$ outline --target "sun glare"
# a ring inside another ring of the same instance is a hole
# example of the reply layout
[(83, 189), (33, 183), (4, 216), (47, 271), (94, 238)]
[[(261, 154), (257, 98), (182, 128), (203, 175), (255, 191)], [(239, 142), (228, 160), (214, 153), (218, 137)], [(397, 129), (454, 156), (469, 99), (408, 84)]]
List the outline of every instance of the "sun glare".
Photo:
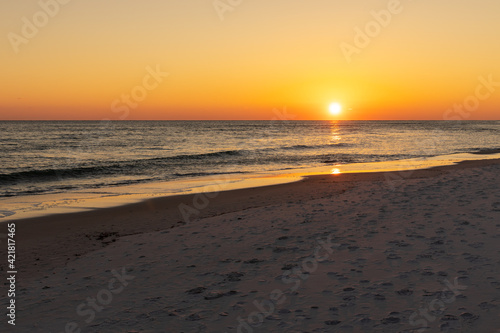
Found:
[(333, 168), (331, 171), (331, 174), (336, 175), (337, 175), (341, 174), (341, 170), (337, 168)]
[(340, 114), (342, 110), (342, 106), (338, 103), (333, 103), (329, 105), (329, 110), (330, 114), (334, 115), (338, 115)]

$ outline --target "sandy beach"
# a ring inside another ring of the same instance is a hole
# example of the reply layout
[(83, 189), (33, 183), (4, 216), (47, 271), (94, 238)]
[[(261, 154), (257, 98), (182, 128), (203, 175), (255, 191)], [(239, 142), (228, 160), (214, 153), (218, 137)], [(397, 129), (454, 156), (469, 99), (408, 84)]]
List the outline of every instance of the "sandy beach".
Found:
[(1, 333), (372, 333), (500, 333), (500, 49), (498, 40), (500, 1), (414, 1), (410, 0), (322, 1), (94, 1), (38, 0), (34, 1), (4, 1), (0, 15), (4, 46), (0, 55), (3, 81), (0, 103), (0, 277)]
[(499, 332), (500, 286), (499, 233), (500, 221), (500, 160), (462, 162), (458, 165), (406, 172), (324, 175), (312, 176), (291, 184), (154, 199), (121, 207), (15, 221), (18, 257), (16, 329), (20, 332), (428, 332)]

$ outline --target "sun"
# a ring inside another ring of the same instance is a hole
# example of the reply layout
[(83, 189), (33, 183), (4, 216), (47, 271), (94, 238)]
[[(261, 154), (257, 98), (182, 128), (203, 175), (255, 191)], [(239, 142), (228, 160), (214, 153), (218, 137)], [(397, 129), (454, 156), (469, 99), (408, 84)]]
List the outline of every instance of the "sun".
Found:
[(329, 110), (330, 114), (334, 115), (338, 115), (340, 114), (342, 110), (342, 106), (338, 103), (334, 102), (336, 103), (331, 103), (329, 106)]

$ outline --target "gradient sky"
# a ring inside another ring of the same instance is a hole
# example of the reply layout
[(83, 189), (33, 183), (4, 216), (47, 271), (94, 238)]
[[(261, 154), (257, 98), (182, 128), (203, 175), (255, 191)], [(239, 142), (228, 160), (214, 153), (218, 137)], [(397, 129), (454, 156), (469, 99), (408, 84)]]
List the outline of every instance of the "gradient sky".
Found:
[[(2, 1), (0, 8), (0, 32), (3, 36), (0, 51), (1, 82), (0, 89), (0, 119), (251, 119), (274, 119), (276, 109), (284, 110), (295, 119), (333, 119), (328, 113), (328, 103), (339, 102), (345, 108), (338, 119), (499, 119), (500, 84), (485, 85), (484, 81), (500, 82), (499, 0), (401, 0), (398, 13), (391, 14), (390, 22), (378, 29), (371, 12), (386, 10), (394, 0), (337, 1), (333, 0), (243, 0), (223, 13), (217, 11), (212, 0), (153, 0), (143, 1), (121, 0), (73, 0), (59, 7), (45, 22), (40, 3), (53, 3), (57, 0)], [(362, 45), (348, 62), (340, 46), (349, 44), (356, 48), (356, 27), (364, 30), (367, 25), (372, 28), (368, 46)], [(148, 76), (148, 67), (170, 73), (158, 83)], [(25, 27), (27, 22), (34, 23), (34, 15), (40, 27), (34, 32)], [(121, 100), (133, 92), (141, 99)], [(237, 0), (218, 0), (219, 4), (237, 3)], [(143, 89), (145, 77), (149, 90)]]

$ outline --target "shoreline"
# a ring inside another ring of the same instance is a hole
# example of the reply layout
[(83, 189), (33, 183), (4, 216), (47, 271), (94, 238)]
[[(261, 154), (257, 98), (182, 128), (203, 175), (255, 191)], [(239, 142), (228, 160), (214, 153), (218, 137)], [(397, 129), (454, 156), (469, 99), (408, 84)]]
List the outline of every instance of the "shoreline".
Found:
[[(459, 170), (500, 164), (500, 159), (464, 161), (454, 165), (434, 167), (426, 169), (392, 172), (352, 173), (315, 175), (307, 176), (300, 180), (283, 184), (227, 190), (219, 188), (219, 191), (153, 198), (121, 206), (78, 212), (52, 215), (9, 221), (16, 223), (18, 243), (20, 250), (20, 257), (28, 258), (26, 262), (22, 262), (25, 271), (32, 275), (36, 272), (41, 273), (43, 268), (54, 267), (74, 258), (101, 248), (115, 241), (120, 237), (169, 229), (202, 219), (282, 202), (286, 199), (296, 201), (317, 199), (328, 195), (333, 196), (354, 187), (360, 182), (385, 182), (393, 187), (407, 180), (429, 178)], [(38, 253), (49, 252), (51, 256), (43, 256)], [(184, 215), (179, 210), (182, 204)]]
[(79, 213), (93, 210), (113, 208), (141, 202), (149, 199), (207, 192), (210, 188), (223, 186), (225, 190), (233, 190), (284, 184), (295, 182), (313, 175), (356, 173), (391, 172), (399, 172), (419, 170), (443, 166), (452, 166), (465, 161), (471, 161), (488, 160), (500, 158), (500, 150), (492, 149), (470, 153), (459, 153), (409, 159), (322, 166), (282, 170), (273, 170), (243, 175), (235, 174), (222, 174), (189, 179), (146, 183), (86, 190), (67, 191), (62, 193), (34, 195), (2, 198), (0, 202), (4, 209), (0, 212), (4, 215), (0, 220), (0, 224), (13, 221), (71, 213)]

